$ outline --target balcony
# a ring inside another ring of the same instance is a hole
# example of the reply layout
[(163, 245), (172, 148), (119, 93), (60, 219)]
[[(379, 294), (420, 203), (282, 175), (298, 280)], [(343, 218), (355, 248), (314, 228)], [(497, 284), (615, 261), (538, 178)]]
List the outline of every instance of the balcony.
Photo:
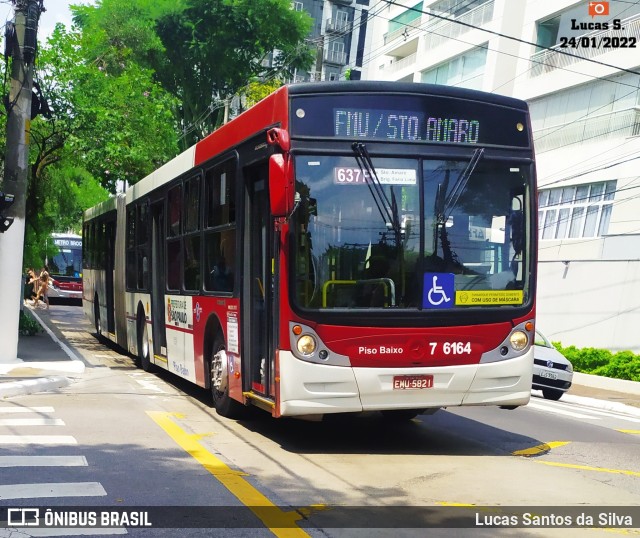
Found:
[[(423, 27), (426, 31), (424, 50), (431, 50), (441, 45), (446, 44), (452, 39), (456, 39), (462, 35), (476, 28), (482, 27), (492, 20), (494, 8), (494, 1), (490, 0), (456, 18), (449, 21), (433, 18)], [(473, 28), (458, 23), (461, 22), (473, 26)]]
[(394, 72), (399, 71), (405, 68), (413, 65), (416, 61), (416, 57), (417, 53), (415, 52), (408, 56), (400, 59), (390, 64), (389, 71)]
[(610, 138), (626, 138), (640, 135), (640, 107), (636, 107), (577, 120), (564, 125), (559, 125), (537, 130), (533, 134), (535, 151), (539, 153), (583, 142), (593, 142)]
[(328, 50), (324, 54), (324, 61), (331, 64), (343, 66), (346, 65), (346, 53), (342, 51)]
[(640, 16), (636, 15), (622, 21), (621, 25), (624, 29), (624, 33), (620, 30), (609, 30), (589, 32), (575, 38), (578, 43), (585, 41), (586, 47), (570, 48), (563, 48), (557, 45), (550, 50), (543, 50), (531, 56), (530, 60), (533, 65), (530, 74), (531, 78), (559, 69), (567, 67), (584, 59), (590, 59), (605, 53), (621, 49), (605, 48), (601, 46), (602, 42), (624, 37), (639, 40), (640, 36)]
[(340, 20), (333, 18), (335, 19), (327, 19), (326, 22), (325, 33), (340, 33), (342, 34), (351, 32), (352, 26), (352, 22), (345, 20)]

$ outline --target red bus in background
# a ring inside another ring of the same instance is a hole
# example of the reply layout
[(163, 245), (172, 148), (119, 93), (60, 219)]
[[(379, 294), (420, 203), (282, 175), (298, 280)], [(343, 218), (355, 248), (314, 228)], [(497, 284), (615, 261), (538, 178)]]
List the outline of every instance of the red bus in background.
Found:
[(55, 300), (60, 299), (82, 301), (82, 237), (76, 234), (64, 233), (52, 233), (50, 239), (57, 250), (53, 257), (48, 261), (49, 273), (51, 278), (48, 290), (48, 298)]
[(163, 368), (210, 390), (219, 414), (234, 417), (253, 404), (275, 416), (319, 416), (329, 413), (380, 411), (390, 418), (407, 419), (445, 406), (492, 405), (513, 409), (530, 401), (533, 357), (536, 259), (535, 165), (528, 109), (523, 101), (470, 90), (423, 84), (353, 81), (285, 86), (128, 189), (125, 194), (86, 211), (84, 222), (84, 306), (97, 331), (137, 356), (143, 369)]

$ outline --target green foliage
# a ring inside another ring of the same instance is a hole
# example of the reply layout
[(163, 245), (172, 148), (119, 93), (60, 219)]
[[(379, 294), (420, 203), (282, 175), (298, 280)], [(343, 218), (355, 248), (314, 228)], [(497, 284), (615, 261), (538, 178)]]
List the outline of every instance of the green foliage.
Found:
[(592, 348), (585, 348), (579, 349), (574, 346), (570, 346), (565, 348), (558, 342), (553, 342), (553, 345), (572, 363), (574, 370), (579, 372), (607, 377), (636, 381), (640, 381), (640, 355), (636, 355), (630, 351), (622, 351), (614, 354), (608, 350)]
[[(59, 26), (39, 53), (47, 93), (52, 96), (54, 117), (48, 124), (63, 123), (66, 127), (64, 140), (65, 158), (67, 162), (90, 173), (110, 192), (115, 192), (119, 182), (134, 183), (173, 157), (178, 151), (175, 112), (178, 102), (155, 81), (153, 71), (147, 66), (153, 57), (161, 53), (162, 45), (153, 32), (153, 22), (139, 14), (134, 2), (130, 8), (122, 11), (128, 15), (127, 24), (121, 18), (122, 14), (92, 6), (83, 6), (77, 19), (84, 21), (86, 28), (68, 31)], [(119, 0), (109, 0), (108, 6), (124, 4)], [(135, 46), (139, 52), (134, 53), (130, 46)]]
[(29, 312), (21, 309), (19, 317), (19, 333), (22, 335), (27, 335), (31, 336), (37, 334), (41, 331), (41, 327), (39, 323), (32, 317)]
[[(304, 42), (313, 22), (307, 14), (291, 10), (289, 0), (102, 0), (92, 5), (72, 5), (74, 24), (70, 29), (60, 24), (38, 51), (35, 76), (52, 111), (51, 118), (38, 117), (31, 123), (29, 157), (30, 170), (26, 204), (25, 266), (40, 267), (51, 253), (46, 247), (51, 232), (80, 231), (83, 212), (119, 189), (122, 182), (133, 184), (175, 156), (181, 142), (184, 148), (219, 126), (222, 117), (220, 105), (234, 95), (245, 94), (249, 106), (279, 86), (278, 76), (312, 66), (313, 54)], [(4, 146), (6, 116), (0, 114), (0, 145)], [(266, 68), (263, 61), (272, 55), (272, 67)], [(258, 79), (264, 82), (251, 84), (245, 92), (249, 81)]]
[[(313, 23), (308, 14), (290, 9), (290, 0), (185, 0), (185, 9), (160, 17), (157, 22), (157, 32), (165, 47), (166, 54), (161, 63), (155, 67), (156, 75), (164, 87), (181, 100), (180, 118), (185, 130), (184, 145), (190, 145), (210, 132), (222, 122), (224, 108), (222, 102), (237, 93), (253, 78), (273, 79), (282, 73), (312, 66), (313, 58), (310, 49), (303, 43)], [(272, 68), (265, 67), (262, 62), (276, 50)]]
[(249, 108), (272, 93), (279, 88), (282, 84), (276, 80), (265, 82), (259, 82), (255, 81), (248, 84), (244, 92), (246, 99), (246, 106)]

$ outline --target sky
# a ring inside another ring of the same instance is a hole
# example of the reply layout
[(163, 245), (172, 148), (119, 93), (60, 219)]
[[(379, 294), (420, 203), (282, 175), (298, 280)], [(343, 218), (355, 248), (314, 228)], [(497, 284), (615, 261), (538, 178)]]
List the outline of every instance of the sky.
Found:
[[(38, 39), (43, 42), (47, 36), (51, 34), (56, 24), (60, 22), (67, 26), (71, 26), (71, 14), (68, 8), (69, 4), (93, 4), (94, 0), (44, 0), (43, 4), (45, 10), (41, 15), (38, 30)], [(14, 14), (14, 6), (10, 0), (0, 0), (0, 24), (4, 26), (4, 23), (8, 20), (13, 20)]]

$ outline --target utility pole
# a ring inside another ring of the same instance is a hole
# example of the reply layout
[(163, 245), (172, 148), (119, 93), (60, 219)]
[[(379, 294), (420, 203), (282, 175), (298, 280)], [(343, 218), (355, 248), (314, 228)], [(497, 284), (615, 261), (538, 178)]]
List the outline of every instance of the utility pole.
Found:
[(15, 7), (14, 24), (7, 23), (6, 41), (7, 53), (12, 57), (11, 86), (8, 100), (4, 178), (0, 184), (0, 190), (3, 194), (0, 206), (4, 205), (2, 216), (1, 229), (7, 228), (0, 236), (0, 363), (14, 362), (17, 358), (20, 306), (22, 302), (23, 254), (25, 227), (26, 199), (28, 179), (28, 161), (32, 98), (33, 71), (37, 42), (37, 27), (42, 7), (42, 0), (12, 0)]

